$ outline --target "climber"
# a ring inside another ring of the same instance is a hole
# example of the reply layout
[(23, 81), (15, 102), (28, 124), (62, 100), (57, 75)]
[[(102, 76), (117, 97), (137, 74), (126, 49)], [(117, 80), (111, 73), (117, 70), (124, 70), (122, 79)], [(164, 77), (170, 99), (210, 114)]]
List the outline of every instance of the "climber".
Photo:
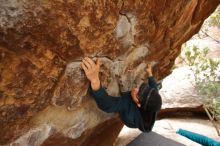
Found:
[(146, 71), (148, 74), (148, 83), (142, 83), (139, 89), (133, 87), (131, 91), (127, 92), (120, 97), (115, 97), (108, 95), (104, 87), (102, 87), (99, 77), (99, 72), (101, 63), (99, 57), (95, 62), (88, 57), (84, 57), (81, 63), (81, 66), (90, 82), (89, 91), (94, 98), (99, 108), (104, 111), (108, 113), (115, 112), (119, 112), (121, 118), (125, 125), (131, 128), (138, 128), (144, 132), (150, 132), (152, 129), (156, 119), (157, 114), (161, 108), (162, 102), (161, 97), (158, 92), (157, 84), (152, 74), (152, 67), (149, 63), (147, 66)]

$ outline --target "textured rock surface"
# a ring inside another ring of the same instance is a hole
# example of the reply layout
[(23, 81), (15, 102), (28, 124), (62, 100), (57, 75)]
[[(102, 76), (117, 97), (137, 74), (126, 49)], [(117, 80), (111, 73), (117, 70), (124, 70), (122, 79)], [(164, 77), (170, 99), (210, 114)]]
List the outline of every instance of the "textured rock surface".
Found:
[[(108, 92), (113, 95), (117, 95), (121, 91), (129, 90), (133, 85), (138, 85), (144, 80), (145, 72), (143, 72), (147, 62), (152, 62), (155, 64), (154, 73), (158, 79), (162, 79), (169, 74), (172, 66), (176, 57), (179, 53), (181, 44), (187, 40), (198, 31), (205, 18), (213, 11), (219, 3), (219, 0), (206, 0), (156, 1), (152, 0), (146, 1), (135, 0), (131, 1), (98, 1), (86, 0), (82, 1), (46, 0), (15, 0), (9, 1), (5, 0), (1, 0), (0, 11), (0, 130), (0, 144), (14, 143), (16, 145), (55, 145), (50, 141), (66, 141), (61, 145), (79, 145), (89, 141), (92, 135), (98, 131), (96, 127), (100, 125), (99, 129), (107, 129), (107, 130), (100, 130), (100, 135), (105, 134), (108, 129), (112, 124), (113, 128), (120, 129), (121, 122), (117, 120), (112, 120), (117, 116), (110, 114), (106, 114), (97, 109), (93, 100), (87, 93), (88, 83), (79, 65), (82, 57), (86, 55), (93, 58), (100, 57), (103, 63), (101, 69), (101, 76), (102, 84), (108, 88)], [(117, 130), (110, 132), (109, 137), (113, 137), (117, 136)], [(104, 141), (109, 144), (114, 140), (111, 139)], [(109, 124), (101, 124), (109, 121)], [(76, 138), (82, 138), (78, 142)]]

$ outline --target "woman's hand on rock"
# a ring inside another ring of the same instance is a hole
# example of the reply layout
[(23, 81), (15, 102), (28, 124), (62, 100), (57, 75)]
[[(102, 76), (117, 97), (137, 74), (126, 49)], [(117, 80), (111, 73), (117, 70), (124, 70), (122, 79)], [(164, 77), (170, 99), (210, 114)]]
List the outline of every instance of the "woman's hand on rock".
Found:
[(148, 76), (152, 76), (153, 75), (152, 72), (152, 65), (153, 64), (149, 63), (148, 62), (146, 70), (148, 74)]
[(87, 78), (91, 83), (92, 89), (94, 90), (98, 90), (100, 87), (99, 72), (101, 63), (99, 58), (96, 59), (96, 62), (95, 62), (91, 59), (88, 57), (84, 57), (86, 58), (83, 58), (81, 65), (81, 66), (83, 69), (85, 73)]

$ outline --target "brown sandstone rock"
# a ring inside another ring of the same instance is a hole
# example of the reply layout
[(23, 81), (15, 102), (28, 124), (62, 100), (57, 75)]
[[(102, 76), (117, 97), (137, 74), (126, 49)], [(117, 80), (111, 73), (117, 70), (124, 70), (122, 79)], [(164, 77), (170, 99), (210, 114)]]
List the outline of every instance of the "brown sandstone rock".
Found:
[[(54, 137), (60, 141), (66, 138), (68, 144), (62, 142), (62, 145), (74, 144), (75, 140), (83, 136), (83, 140), (78, 143), (89, 142), (92, 134), (99, 130), (103, 133), (106, 133), (105, 128), (108, 129), (109, 125), (101, 126), (98, 129), (94, 128), (101, 124), (109, 121), (116, 116), (104, 113), (97, 109), (96, 105), (91, 97), (87, 93), (88, 83), (83, 72), (80, 68), (81, 57), (86, 55), (93, 58), (100, 57), (103, 64), (101, 68), (101, 74), (102, 84), (108, 88), (108, 92), (113, 95), (117, 95), (122, 91), (130, 90), (132, 86), (140, 84), (144, 79), (146, 75), (144, 71), (147, 62), (152, 62), (155, 64), (154, 73), (157, 79), (162, 79), (169, 74), (175, 59), (180, 51), (180, 46), (194, 34), (198, 31), (205, 18), (209, 16), (215, 9), (219, 3), (219, 0), (188, 0), (172, 1), (154, 0), (142, 1), (138, 0), (128, 1), (113, 0), (105, 1), (99, 1), (85, 0), (81, 1), (47, 0), (42, 1), (38, 0), (12, 0), (14, 1), (1, 0), (0, 11), (0, 130), (0, 145), (10, 144), (21, 145), (50, 145), (49, 140)], [(116, 128), (120, 129), (120, 121), (115, 122), (112, 129)], [(104, 141), (110, 145), (114, 140), (108, 139)], [(106, 136), (113, 137), (117, 136), (117, 132)]]

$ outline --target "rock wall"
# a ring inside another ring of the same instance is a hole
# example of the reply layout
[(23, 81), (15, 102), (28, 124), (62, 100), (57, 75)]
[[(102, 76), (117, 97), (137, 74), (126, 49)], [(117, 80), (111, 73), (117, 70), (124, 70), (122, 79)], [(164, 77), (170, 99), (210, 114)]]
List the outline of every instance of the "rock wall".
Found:
[(89, 84), (85, 77), (84, 73), (80, 67), (80, 63), (83, 56), (88, 56), (94, 59), (98, 57), (101, 59), (102, 63), (100, 75), (103, 86), (107, 87), (109, 95), (118, 95), (124, 91), (130, 90), (132, 86), (137, 86), (144, 81), (146, 75), (144, 70), (148, 61), (154, 63), (154, 73), (157, 79), (160, 80), (169, 75), (175, 59), (180, 52), (180, 46), (199, 30), (204, 20), (213, 12), (220, 2), (219, 0), (181, 0), (177, 1), (169, 0), (149, 0), (145, 1), (139, 0), (126, 1), (118, 0), (84, 0), (80, 1), (72, 0), (1, 0), (0, 11), (0, 129), (0, 145), (12, 145), (21, 146), (30, 145), (34, 146), (43, 145), (112, 145), (122, 125), (117, 115), (104, 113), (97, 108), (94, 101), (87, 91)]

